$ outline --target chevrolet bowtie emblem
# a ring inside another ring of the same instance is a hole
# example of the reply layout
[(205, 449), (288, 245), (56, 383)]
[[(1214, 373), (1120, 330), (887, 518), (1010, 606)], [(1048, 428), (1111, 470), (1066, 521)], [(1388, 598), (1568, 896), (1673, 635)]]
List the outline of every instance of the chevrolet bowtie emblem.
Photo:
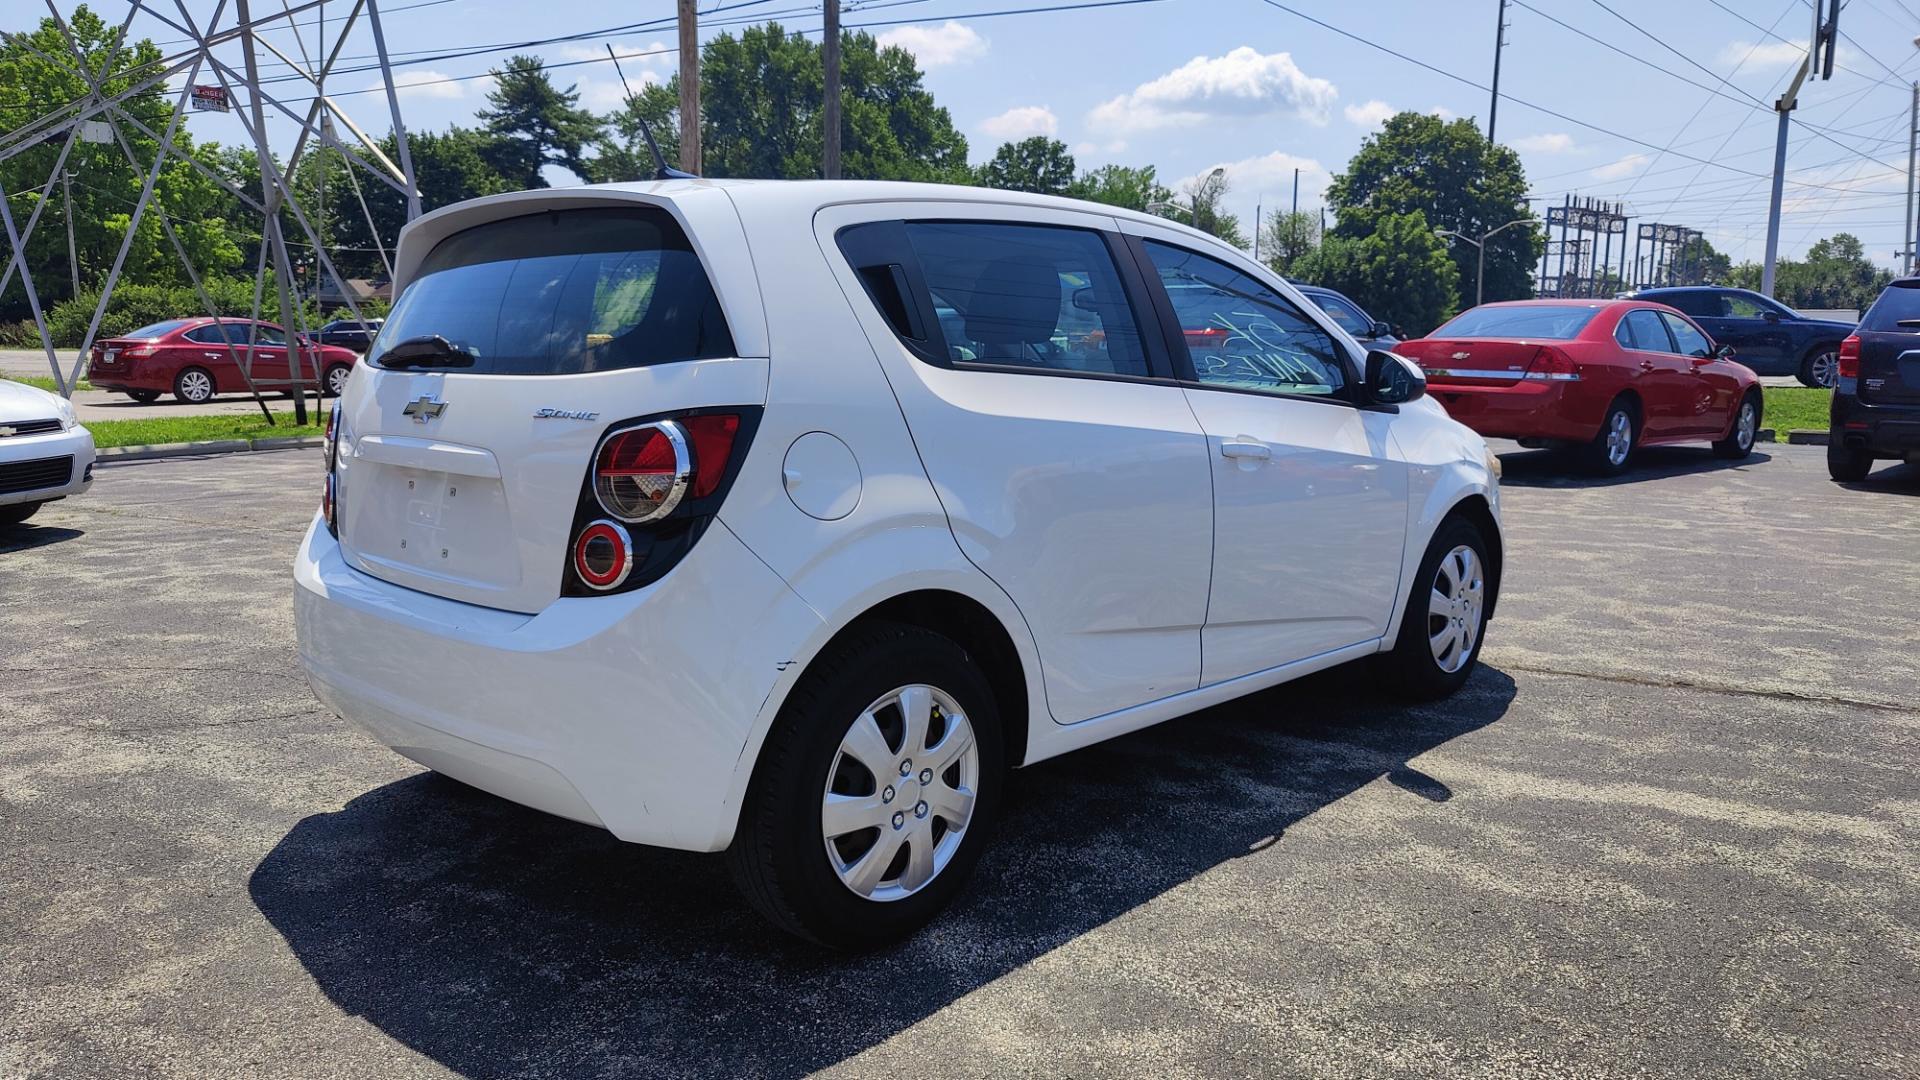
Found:
[(0, 438), (11, 437), (17, 434), (17, 428), (10, 426), (0, 426)]
[(429, 396), (423, 396), (419, 399), (409, 402), (402, 411), (404, 415), (413, 417), (416, 423), (424, 425), (428, 420), (439, 417), (447, 407), (445, 402), (435, 400)]

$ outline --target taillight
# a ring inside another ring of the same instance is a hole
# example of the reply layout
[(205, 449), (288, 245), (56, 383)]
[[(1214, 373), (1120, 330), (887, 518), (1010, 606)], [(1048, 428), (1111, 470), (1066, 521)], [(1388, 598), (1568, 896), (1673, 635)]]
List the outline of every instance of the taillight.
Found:
[(324, 520), (330, 533), (337, 538), (338, 534), (335, 510), (335, 474), (337, 462), (341, 404), (336, 400), (328, 411), (323, 437), (323, 450), (325, 470), (321, 507)]
[(639, 588), (663, 576), (690, 549), (720, 507), (758, 423), (760, 408), (742, 406), (636, 419), (613, 425), (594, 452), (573, 520), (564, 595), (596, 595)]
[(1556, 382), (1579, 381), (1581, 376), (1573, 359), (1567, 354), (1551, 347), (1540, 346), (1523, 377), (1528, 380)]
[(573, 545), (573, 567), (581, 581), (593, 590), (604, 591), (616, 588), (627, 579), (634, 563), (634, 549), (631, 535), (617, 523), (602, 519), (593, 522), (580, 532)]
[(152, 356), (157, 350), (151, 346), (137, 346), (124, 349), (121, 354), (124, 358), (142, 358)]
[(1860, 341), (1857, 335), (1850, 335), (1839, 344), (1837, 366), (1837, 377), (1851, 379), (1858, 378)]

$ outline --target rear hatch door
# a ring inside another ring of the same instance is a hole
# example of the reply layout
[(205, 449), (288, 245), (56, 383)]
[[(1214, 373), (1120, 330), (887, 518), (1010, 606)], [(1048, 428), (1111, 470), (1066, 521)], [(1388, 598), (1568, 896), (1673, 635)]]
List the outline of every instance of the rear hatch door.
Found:
[(1862, 402), (1886, 405), (1920, 405), (1920, 280), (1897, 282), (1886, 288), (1861, 322), (1856, 332), (1859, 342), (1859, 369), (1855, 391)]

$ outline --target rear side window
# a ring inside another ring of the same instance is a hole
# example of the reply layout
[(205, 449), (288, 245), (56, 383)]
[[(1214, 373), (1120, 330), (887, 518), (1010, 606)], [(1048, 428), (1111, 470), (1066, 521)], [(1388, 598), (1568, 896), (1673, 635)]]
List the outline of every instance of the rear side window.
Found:
[(1721, 317), (1724, 313), (1724, 302), (1719, 294), (1708, 291), (1693, 290), (1684, 292), (1664, 293), (1639, 297), (1666, 304), (1695, 317)]
[[(1095, 232), (1077, 228), (985, 222), (906, 222), (906, 238), (920, 266), (949, 361), (1094, 374), (1147, 377), (1150, 373), (1139, 326), (1106, 242)], [(899, 326), (895, 313), (882, 311)]]
[[(1890, 285), (1885, 289), (1861, 321), (1860, 329), (1876, 332), (1914, 333), (1920, 331), (1920, 281)], [(1904, 320), (1912, 325), (1900, 325)]]
[(731, 356), (736, 350), (712, 285), (683, 230), (665, 210), (637, 207), (553, 211), (483, 224), (448, 237), (432, 250), (380, 330), (382, 350), (415, 338), (437, 335), (476, 356), (473, 373), (539, 375), (623, 369), (684, 360)]
[(1674, 346), (1657, 312), (1647, 309), (1633, 309), (1625, 314), (1616, 329), (1615, 338), (1622, 347), (1633, 350), (1669, 353), (1674, 352)]
[(1465, 312), (1429, 335), (1434, 338), (1512, 338), (1536, 340), (1567, 340), (1578, 336), (1598, 313), (1599, 307), (1552, 306), (1479, 307)]

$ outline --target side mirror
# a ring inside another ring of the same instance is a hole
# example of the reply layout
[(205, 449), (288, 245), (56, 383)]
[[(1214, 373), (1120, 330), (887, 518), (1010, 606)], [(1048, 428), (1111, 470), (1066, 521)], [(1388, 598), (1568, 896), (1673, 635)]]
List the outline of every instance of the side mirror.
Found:
[(1393, 329), (1387, 322), (1380, 320), (1374, 320), (1370, 326), (1369, 336), (1377, 339), (1391, 336), (1395, 336)]
[(1782, 317), (1780, 313), (1771, 309), (1765, 309), (1762, 314), (1763, 320), (1769, 323), (1777, 323), (1781, 321)]
[(1724, 343), (1720, 343), (1714, 349), (1712, 353), (1713, 358), (1724, 360), (1732, 360), (1735, 356), (1735, 350), (1730, 344)]
[(1396, 406), (1414, 401), (1425, 396), (1427, 387), (1424, 374), (1413, 362), (1397, 354), (1382, 350), (1372, 350), (1367, 353), (1365, 364), (1366, 400), (1370, 404)]

